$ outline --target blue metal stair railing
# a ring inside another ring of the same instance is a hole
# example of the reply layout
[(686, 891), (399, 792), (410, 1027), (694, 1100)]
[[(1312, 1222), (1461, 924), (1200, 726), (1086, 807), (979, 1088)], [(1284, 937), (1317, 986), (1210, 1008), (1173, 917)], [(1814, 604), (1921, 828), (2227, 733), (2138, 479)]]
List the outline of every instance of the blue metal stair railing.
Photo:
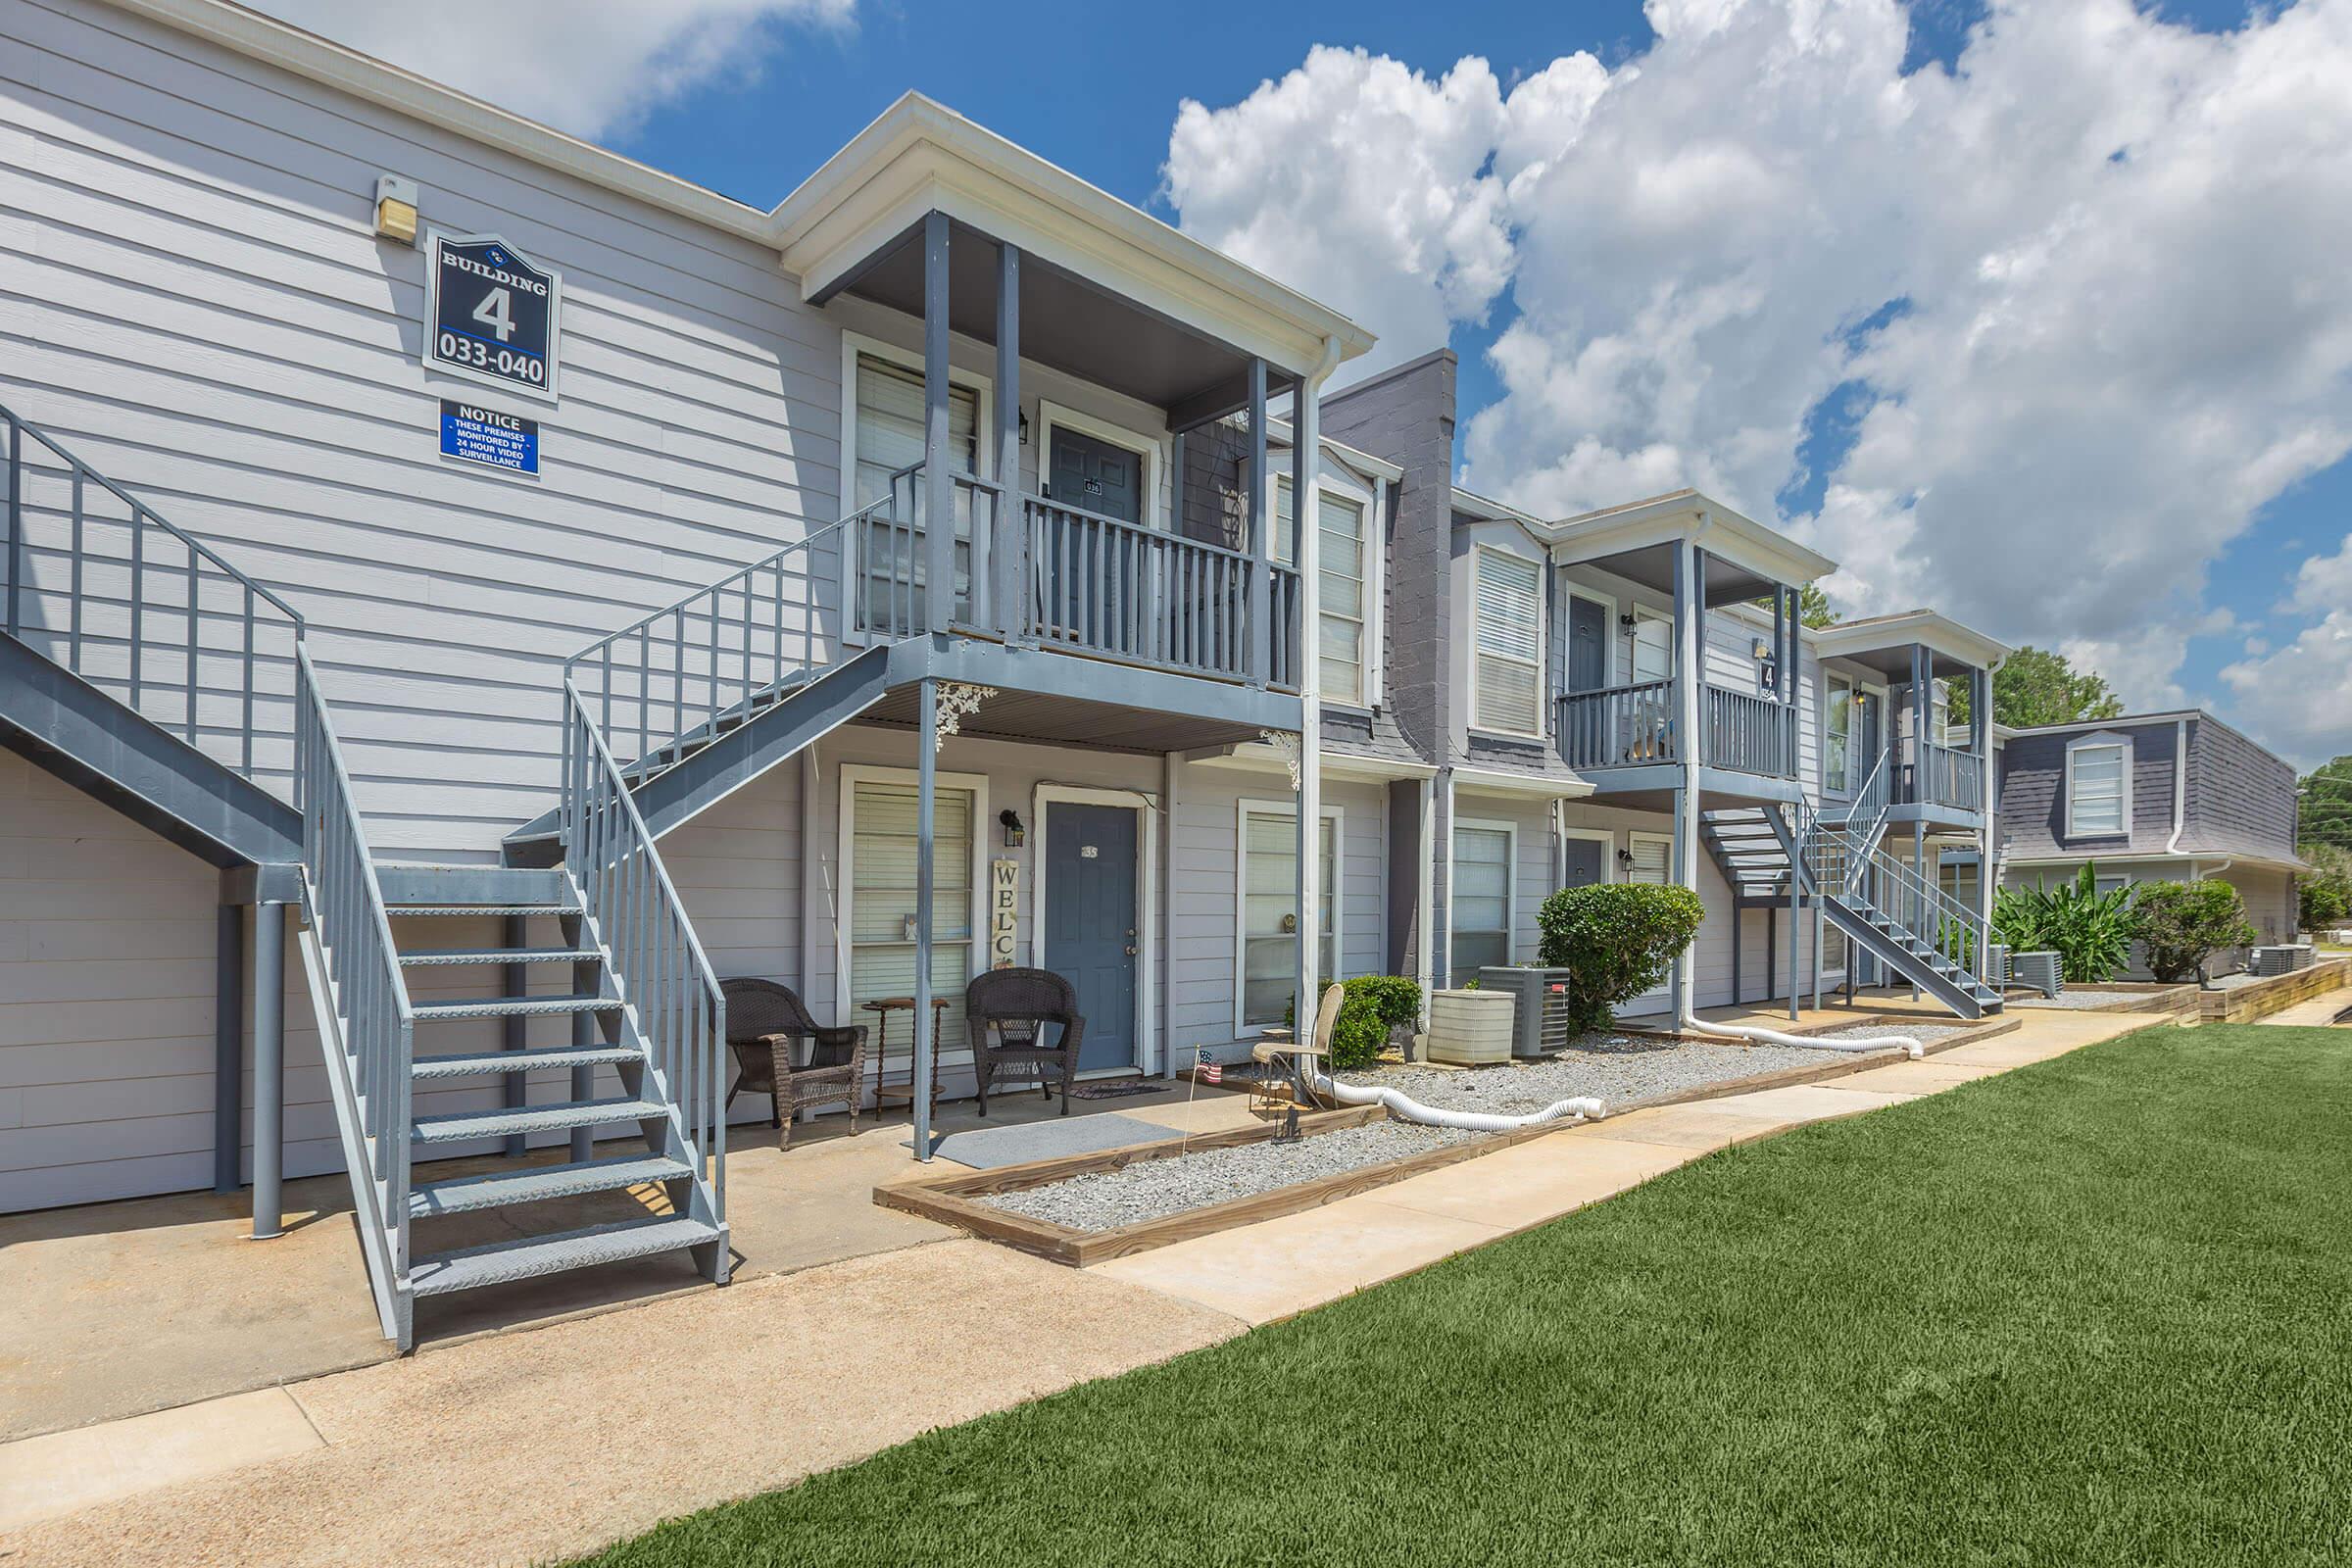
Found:
[(305, 903), (312, 929), (305, 952), (319, 967), (313, 977), (322, 1018), (338, 1036), (322, 1042), (344, 1135), (362, 1240), (386, 1335), (406, 1349), (411, 1342), (409, 1201), (414, 1017), (380, 886), (343, 758), (306, 648), (296, 649), (296, 791), (303, 821)]
[(280, 796), (290, 793), (294, 659), (304, 640), (304, 618), (279, 597), (72, 453), (44, 429), (0, 406), (0, 429), (6, 436), (4, 538), (0, 538), (0, 625), (6, 633), (238, 774)]

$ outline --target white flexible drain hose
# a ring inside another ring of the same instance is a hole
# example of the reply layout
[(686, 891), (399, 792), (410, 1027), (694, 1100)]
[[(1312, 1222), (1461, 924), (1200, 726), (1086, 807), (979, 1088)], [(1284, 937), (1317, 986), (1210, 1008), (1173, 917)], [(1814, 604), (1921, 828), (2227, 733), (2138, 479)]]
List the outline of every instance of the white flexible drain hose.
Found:
[(1348, 1085), (1310, 1070), (1309, 1083), (1313, 1093), (1349, 1104), (1381, 1104), (1399, 1119), (1420, 1124), (1478, 1132), (1504, 1132), (1570, 1119), (1598, 1119), (1605, 1113), (1601, 1101), (1592, 1098), (1566, 1098), (1535, 1113), (1517, 1116), (1427, 1106), (1393, 1088)]
[(1902, 1049), (1910, 1059), (1919, 1059), (1924, 1056), (1924, 1046), (1916, 1037), (1896, 1034), (1850, 1040), (1833, 1040), (1789, 1034), (1756, 1026), (1701, 1022), (1688, 1012), (1677, 1018), (1677, 1029), (1684, 1034), (1709, 1035), (1752, 1043), (1759, 1042), (1808, 1049), (1852, 1053), (1862, 1053), (1892, 1048)]

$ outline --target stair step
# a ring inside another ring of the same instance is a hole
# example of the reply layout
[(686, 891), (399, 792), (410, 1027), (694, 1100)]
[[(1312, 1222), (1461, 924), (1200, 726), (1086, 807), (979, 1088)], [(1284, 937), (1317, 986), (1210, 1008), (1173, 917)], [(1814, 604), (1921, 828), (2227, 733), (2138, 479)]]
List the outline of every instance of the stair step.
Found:
[(411, 1218), (419, 1219), (692, 1178), (692, 1167), (683, 1161), (656, 1156), (626, 1155), (427, 1183), (411, 1188), (409, 1202)]
[(422, 1255), (411, 1264), (411, 1288), (416, 1297), (434, 1296), (656, 1254), (720, 1240), (724, 1234), (716, 1227), (698, 1220), (673, 1216), (654, 1216), (528, 1239)]
[(410, 917), (567, 915), (581, 912), (576, 906), (569, 904), (515, 904), (461, 905), (427, 904), (405, 905), (386, 902), (387, 914)]
[(415, 1004), (413, 1014), (418, 1021), (445, 1021), (463, 1019), (562, 1015), (621, 1010), (623, 1004), (617, 999), (592, 995), (498, 997)]
[(417, 1144), (437, 1144), (666, 1117), (667, 1109), (661, 1102), (623, 1098), (563, 1102), (537, 1106), (441, 1113), (415, 1118), (412, 1136)]
[(423, 1055), (412, 1059), (412, 1079), (422, 1080), (468, 1076), (483, 1073), (524, 1072), (551, 1067), (581, 1067), (629, 1064), (644, 1061), (643, 1054), (632, 1047), (604, 1047), (503, 1051)]
[(400, 954), (398, 960), (404, 966), (470, 965), (567, 961), (602, 961), (603, 954), (593, 949), (550, 948), (546, 949), (477, 949), (423, 951)]

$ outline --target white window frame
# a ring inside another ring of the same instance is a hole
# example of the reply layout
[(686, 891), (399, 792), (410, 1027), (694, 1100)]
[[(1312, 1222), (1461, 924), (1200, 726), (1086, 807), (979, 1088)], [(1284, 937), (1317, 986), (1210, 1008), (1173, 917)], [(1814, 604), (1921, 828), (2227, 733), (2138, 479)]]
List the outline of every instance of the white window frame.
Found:
[[(1674, 877), (1674, 838), (1673, 834), (1642, 830), (1628, 830), (1625, 843), (1630, 852), (1637, 844), (1650, 844), (1660, 846), (1665, 850), (1665, 879), (1660, 886), (1677, 886)], [(1672, 1006), (1673, 981), (1670, 974), (1659, 986), (1629, 1000), (1628, 1005), (1663, 1000)]]
[[(1133, 809), (1137, 819), (1138, 940), (1135, 1035), (1136, 1065), (1148, 1073), (1159, 1071), (1159, 1043), (1156, 1037), (1156, 990), (1158, 982), (1157, 885), (1157, 841), (1159, 812), (1152, 797), (1135, 790), (1095, 788), (1039, 782), (1034, 788), (1031, 817), (1034, 847), (1031, 871), (1031, 961), (1036, 968), (1051, 968), (1047, 944), (1049, 807), (1054, 804), (1097, 805)], [(1121, 1073), (1125, 1068), (1097, 1070)]]
[[(1052, 478), (1052, 439), (1057, 429), (1073, 431), (1142, 455), (1144, 501), (1142, 524), (1155, 532), (1169, 532), (1170, 522), (1167, 512), (1166, 475), (1169, 466), (1168, 437), (1150, 434), (1041, 397), (1039, 401), (1038, 492), (1043, 495)], [(1070, 498), (1054, 497), (1058, 503), (1091, 511)]]
[[(1862, 780), (1857, 775), (1855, 745), (1855, 697), (1862, 687), (1851, 675), (1836, 671), (1827, 671), (1822, 675), (1819, 760), (1820, 790), (1823, 796), (1843, 800), (1851, 799)], [(1833, 784), (1828, 768), (1829, 741), (1835, 737), (1830, 721), (1834, 709), (1834, 699), (1841, 687), (1847, 698), (1844, 765), (1844, 778)]]
[[(1317, 491), (1362, 507), (1364, 518), (1363, 562), (1365, 606), (1361, 658), (1362, 685), (1359, 702), (1350, 703), (1325, 697), (1325, 703), (1349, 710), (1368, 711), (1377, 709), (1385, 698), (1384, 648), (1387, 569), (1386, 537), (1387, 520), (1382, 510), (1383, 486), (1377, 483), (1361, 484), (1334, 473), (1328, 465), (1318, 466)], [(1297, 566), (1274, 552), (1278, 543), (1279, 488), (1290, 481), (1290, 472), (1277, 469), (1272, 456), (1267, 463), (1273, 482), (1265, 487), (1266, 514), (1263, 522), (1269, 555), (1280, 565)], [(1241, 466), (1246, 474), (1249, 466), (1246, 459)]]
[[(1298, 808), (1297, 800), (1243, 798), (1237, 801), (1234, 873), (1234, 927), (1232, 984), (1232, 1018), (1235, 1041), (1247, 1039), (1251, 1031), (1268, 1025), (1246, 1021), (1246, 977), (1248, 871), (1248, 818), (1253, 814), (1288, 816), (1295, 831)], [(1324, 981), (1343, 979), (1346, 966), (1344, 883), (1346, 856), (1345, 807), (1328, 803), (1321, 808), (1321, 818), (1332, 825), (1333, 845), (1332, 877), (1329, 892), (1333, 912), (1332, 958), (1335, 973), (1317, 976)], [(1304, 1007), (1296, 1010), (1302, 1015), (1312, 1011)]]
[[(855, 874), (855, 824), (857, 786), (864, 781), (912, 785), (920, 779), (915, 769), (888, 765), (844, 763), (838, 770), (837, 839), (838, 907), (836, 935), (835, 1003), (836, 1024), (846, 1026), (858, 1022), (852, 991)], [(985, 968), (988, 887), (988, 801), (989, 777), (984, 774), (941, 771), (936, 776), (937, 785), (972, 792), (973, 802), (970, 935), (971, 961), (966, 972), (975, 976)], [(945, 1043), (936, 1045), (941, 1065), (948, 1060)], [(962, 1059), (968, 1060), (968, 1044)]]
[[(1547, 629), (1543, 598), (1547, 562), (1485, 543), (1473, 546), (1469, 602), (1470, 637), (1466, 665), (1469, 687), (1469, 729), (1480, 733), (1515, 739), (1544, 739), (1546, 732), (1545, 722)], [(1531, 730), (1512, 729), (1487, 723), (1478, 710), (1479, 661), (1491, 657), (1515, 662), (1510, 655), (1491, 655), (1479, 646), (1478, 609), (1480, 584), (1485, 559), (1490, 554), (1534, 566), (1536, 579), (1534, 677), (1536, 690), (1535, 727)]]
[[(2070, 841), (2080, 838), (2130, 840), (2133, 821), (2132, 773), (2133, 749), (2131, 736), (2119, 732), (2101, 731), (2072, 739), (2067, 745), (2063, 778), (2065, 837)], [(2114, 829), (2079, 829), (2076, 820), (2076, 791), (2078, 756), (2084, 751), (2116, 749), (2120, 756), (2120, 826)]]
[[(921, 375), (925, 368), (922, 353), (845, 328), (842, 333), (841, 402), (839, 408), (841, 456), (837, 491), (836, 519), (852, 515), (857, 468), (858, 405), (857, 400), (858, 360), (862, 353)], [(950, 385), (965, 387), (975, 393), (975, 471), (980, 480), (994, 480), (993, 378), (950, 364)], [(858, 629), (853, 597), (858, 590), (858, 574), (846, 568), (840, 571), (838, 611), (844, 643), (860, 647), (871, 639)]]
[(1446, 968), (1449, 976), (1457, 986), (1467, 977), (1453, 972), (1452, 947), (1457, 934), (1458, 881), (1453, 869), (1459, 864), (1456, 838), (1462, 829), (1502, 832), (1506, 838), (1504, 912), (1505, 965), (1515, 963), (1519, 948), (1519, 824), (1511, 820), (1457, 817), (1451, 822), (1447, 847)]

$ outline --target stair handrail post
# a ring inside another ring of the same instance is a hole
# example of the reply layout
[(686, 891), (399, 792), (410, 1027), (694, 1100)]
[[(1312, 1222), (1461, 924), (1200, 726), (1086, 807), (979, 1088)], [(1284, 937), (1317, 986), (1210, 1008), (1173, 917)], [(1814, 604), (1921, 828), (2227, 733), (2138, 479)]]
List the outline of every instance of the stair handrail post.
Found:
[(24, 541), (22, 484), (24, 426), (12, 412), (0, 411), (7, 426), (9, 445), (6, 494), (7, 547), (6, 559), (7, 576), (5, 614), (5, 629), (12, 638), (21, 636), (21, 586), (24, 575), (27, 554)]

